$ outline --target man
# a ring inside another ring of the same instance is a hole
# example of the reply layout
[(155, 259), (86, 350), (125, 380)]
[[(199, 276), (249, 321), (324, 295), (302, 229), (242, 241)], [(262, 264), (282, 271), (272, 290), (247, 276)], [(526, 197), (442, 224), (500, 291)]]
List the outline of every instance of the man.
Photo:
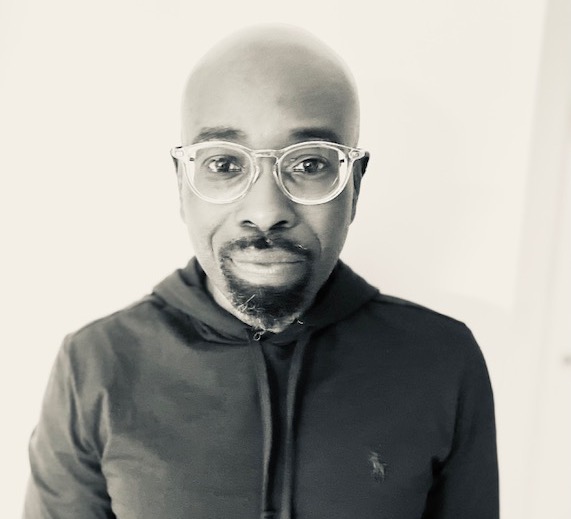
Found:
[(29, 445), (32, 475), (25, 505), (25, 519), (134, 519), (291, 518), (492, 519), (498, 516), (496, 449), (492, 396), (484, 360), (469, 330), (459, 322), (403, 300), (383, 295), (338, 260), (355, 209), (368, 154), (357, 148), (360, 108), (351, 76), (332, 51), (301, 30), (268, 26), (241, 32), (213, 48), (191, 73), (183, 97), (182, 146), (174, 149), (183, 218), (197, 257), (158, 285), (150, 296), (122, 311), (91, 324), (66, 339), (52, 372), (40, 420)]

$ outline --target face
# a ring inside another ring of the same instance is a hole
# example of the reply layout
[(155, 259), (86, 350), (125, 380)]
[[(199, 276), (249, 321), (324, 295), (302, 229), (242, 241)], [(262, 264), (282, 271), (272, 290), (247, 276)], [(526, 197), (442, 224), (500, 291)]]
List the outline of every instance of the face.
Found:
[[(351, 178), (342, 194), (328, 203), (310, 206), (297, 204), (286, 197), (276, 184), (272, 171), (275, 160), (263, 157), (260, 161), (260, 176), (243, 198), (228, 204), (212, 204), (197, 197), (183, 179), (179, 178), (181, 193), (181, 213), (188, 230), (197, 259), (207, 275), (209, 289), (218, 303), (251, 324), (262, 328), (278, 330), (300, 314), (310, 303), (336, 264), (353, 217), (357, 193)], [(346, 94), (316, 75), (309, 77), (306, 70), (296, 70), (286, 78), (279, 67), (261, 75), (258, 67), (249, 68), (242, 63), (236, 67), (228, 65), (222, 78), (205, 72), (188, 90), (183, 126), (184, 144), (210, 140), (224, 140), (238, 143), (253, 149), (277, 149), (308, 140), (333, 140), (340, 143), (353, 144), (355, 119), (351, 103), (347, 103)]]

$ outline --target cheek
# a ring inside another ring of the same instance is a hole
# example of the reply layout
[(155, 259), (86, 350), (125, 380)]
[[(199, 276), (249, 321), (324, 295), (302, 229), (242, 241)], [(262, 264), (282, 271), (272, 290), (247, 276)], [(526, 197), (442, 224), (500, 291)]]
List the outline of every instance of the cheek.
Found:
[(199, 199), (192, 193), (185, 189), (181, 198), (183, 218), (193, 249), (201, 264), (214, 262), (214, 243), (217, 232), (226, 218), (227, 209), (223, 206), (210, 204)]
[(352, 204), (352, 190), (346, 189), (339, 197), (332, 201), (321, 206), (308, 206), (305, 219), (307, 223), (311, 226), (314, 233), (319, 238), (322, 254), (325, 256), (332, 256), (335, 261), (342, 248), (351, 222)]

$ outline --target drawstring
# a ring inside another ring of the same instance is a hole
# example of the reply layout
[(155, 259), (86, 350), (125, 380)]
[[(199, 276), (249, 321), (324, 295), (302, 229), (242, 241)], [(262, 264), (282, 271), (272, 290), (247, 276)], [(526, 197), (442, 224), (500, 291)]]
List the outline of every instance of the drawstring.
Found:
[(288, 375), (286, 407), (287, 406), (286, 442), (284, 460), (284, 472), (281, 509), (280, 514), (280, 519), (293, 519), (292, 510), (292, 504), (294, 477), (295, 434), (294, 427), (294, 422), (296, 406), (296, 396), (302, 369), (304, 353), (310, 337), (310, 333), (305, 333), (298, 341), (294, 350)]
[(266, 364), (261, 345), (259, 341), (261, 337), (257, 332), (250, 341), (252, 347), (250, 349), (254, 356), (254, 363), (256, 371), (256, 376), (261, 407), (261, 411), (263, 428), (263, 475), (260, 519), (272, 519), (274, 512), (269, 509), (269, 475), (273, 436), (272, 415), (270, 389)]
[[(294, 477), (294, 469), (295, 439), (294, 422), (296, 406), (296, 394), (303, 364), (304, 353), (310, 337), (309, 332), (301, 336), (295, 346), (288, 374), (286, 402), (286, 413), (287, 419), (285, 439), (284, 468), (283, 483), (279, 519), (293, 519), (292, 510), (292, 504)], [(260, 340), (261, 335), (255, 334), (250, 340), (251, 348), (254, 358), (260, 399), (263, 428), (263, 475), (260, 519), (274, 519), (275, 511), (270, 508), (269, 481), (270, 461), (272, 450), (273, 432), (270, 388), (266, 363)]]

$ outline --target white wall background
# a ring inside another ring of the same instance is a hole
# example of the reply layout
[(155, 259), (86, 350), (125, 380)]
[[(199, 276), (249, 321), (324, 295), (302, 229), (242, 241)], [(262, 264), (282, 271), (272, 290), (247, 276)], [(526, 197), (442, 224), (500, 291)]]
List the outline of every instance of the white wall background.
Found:
[(361, 89), (363, 113), (362, 145), (373, 155), (344, 259), (384, 291), (417, 301), (467, 322), (472, 327), (488, 361), (496, 394), (503, 519), (569, 519), (571, 515), (571, 222), (571, 6), (569, 0), (389, 0), (344, 2), (297, 0), (273, 4), (259, 0), (200, 2), (177, 0), (50, 0), (0, 0), (0, 150), (1, 336), (3, 340), (0, 387), (3, 517), (18, 517), (28, 472), (26, 448), (53, 358), (65, 334), (140, 297), (192, 254), (178, 215), (176, 183), (168, 150), (178, 143), (178, 106), (182, 83), (192, 63), (218, 38), (251, 22), (282, 21), (304, 26), (331, 44), (351, 65)]

